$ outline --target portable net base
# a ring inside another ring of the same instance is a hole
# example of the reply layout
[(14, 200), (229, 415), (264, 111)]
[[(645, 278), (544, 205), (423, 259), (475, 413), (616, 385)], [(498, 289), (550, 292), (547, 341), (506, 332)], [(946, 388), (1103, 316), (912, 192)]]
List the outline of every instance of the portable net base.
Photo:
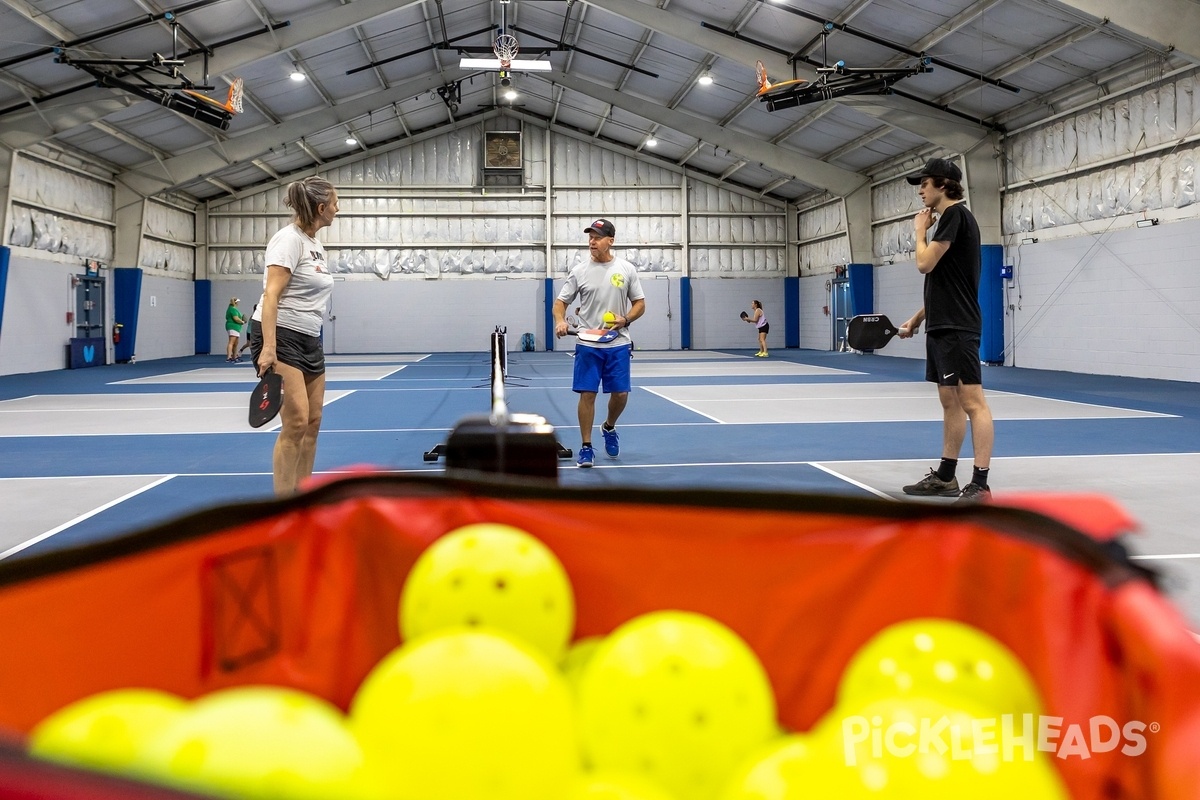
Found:
[[(709, 614), (737, 631), (761, 657), (776, 691), (781, 722), (792, 730), (805, 731), (834, 706), (836, 688), (849, 659), (873, 634), (898, 621), (929, 616), (961, 620), (999, 639), (1027, 665), (1061, 731), (1100, 716), (1155, 725), (1140, 756), (1092, 749), (1089, 757), (1051, 758), (1075, 798), (1194, 798), (1200, 775), (1200, 650), (1180, 616), (1111, 538), (1132, 523), (1103, 498), (1040, 495), (1027, 500), (1075, 526), (1026, 509), (997, 506), (958, 507), (829, 496), (735, 492), (573, 489), (496, 479), (362, 475), (332, 481), (293, 498), (214, 508), (111, 541), (26, 560), (0, 562), (0, 728), (18, 738), (51, 711), (98, 691), (139, 685), (193, 697), (232, 685), (265, 683), (312, 691), (345, 709), (366, 673), (399, 642), (397, 610), (404, 578), (422, 550), (444, 533), (471, 522), (500, 522), (523, 528), (549, 545), (569, 572), (577, 598), (577, 637), (605, 634), (640, 613), (669, 608)], [(0, 775), (0, 795), (21, 777), (10, 752)]]

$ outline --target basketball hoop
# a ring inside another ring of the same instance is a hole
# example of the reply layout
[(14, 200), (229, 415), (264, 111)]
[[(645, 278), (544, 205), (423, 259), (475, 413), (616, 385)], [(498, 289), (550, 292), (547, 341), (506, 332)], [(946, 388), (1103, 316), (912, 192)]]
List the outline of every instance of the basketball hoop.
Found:
[(519, 43), (515, 36), (505, 33), (497, 36), (494, 42), (493, 51), (500, 63), (501, 70), (508, 70), (519, 51)]

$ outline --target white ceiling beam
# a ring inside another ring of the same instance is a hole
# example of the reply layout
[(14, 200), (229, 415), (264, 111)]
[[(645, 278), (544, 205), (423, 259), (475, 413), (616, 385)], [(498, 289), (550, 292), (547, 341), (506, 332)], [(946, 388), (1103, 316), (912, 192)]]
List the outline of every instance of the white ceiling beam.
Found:
[(837, 107), (835, 102), (826, 100), (816, 108), (770, 139), (771, 144), (781, 144), (792, 136), (814, 123)]
[(238, 163), (247, 163), (277, 148), (281, 148), (315, 132), (345, 125), (353, 120), (385, 107), (431, 91), (466, 75), (455, 66), (445, 76), (431, 73), (411, 82), (395, 86), (384, 92), (375, 92), (329, 108), (321, 108), (289, 119), (277, 125), (265, 125), (229, 138), (218, 146), (208, 146), (169, 158), (162, 165), (166, 178), (158, 178), (142, 173), (125, 173), (122, 177), (127, 184), (142, 194), (150, 194), (170, 189)]
[(262, 171), (266, 173), (276, 180), (281, 180), (282, 176), (268, 164), (259, 158), (251, 159), (251, 163)]
[(208, 177), (204, 179), (209, 183), (232, 195), (237, 195), (237, 190), (229, 184), (215, 177)]
[[(318, 165), (324, 164), (324, 160), (302, 137), (296, 143), (304, 153), (305, 153)], [(214, 182), (214, 179), (210, 178), (205, 178), (211, 182)]]
[(858, 137), (821, 156), (822, 160), (833, 162), (845, 155), (858, 149), (891, 133), (892, 129), (888, 126), (882, 126)]
[(1050, 5), (1058, 5), (1100, 20), (1106, 20), (1113, 25), (1151, 42), (1159, 43), (1173, 49), (1180, 55), (1194, 62), (1200, 62), (1200, 4), (1187, 0), (1155, 0), (1151, 2), (1132, 2), (1128, 0), (1056, 0)]
[(738, 160), (723, 171), (719, 178), (722, 181), (726, 181), (734, 174), (742, 168), (746, 166), (749, 162), (745, 160)]
[(0, 0), (2, 4), (7, 6), (28, 21), (52, 36), (55, 40), (64, 42), (73, 40), (79, 37), (55, 21), (51, 17), (35, 8), (23, 0)]
[(910, 49), (919, 52), (926, 52), (944, 39), (962, 29), (992, 8), (1006, 0), (978, 0), (974, 4), (948, 20), (939, 26), (919, 42), (913, 45)]
[[(1028, 53), (1021, 54), (993, 70), (988, 76), (997, 79), (1003, 79), (1064, 49), (1090, 37), (1100, 30), (1100, 26), (1080, 25)], [(980, 89), (983, 84), (972, 81), (938, 98), (935, 102), (944, 105), (949, 105)]]
[(102, 120), (90, 122), (91, 126), (109, 136), (150, 155), (158, 160), (169, 158), (170, 154), (160, 150), (149, 143)]
[[(331, 10), (316, 11), (292, 21), (290, 25), (277, 31), (275, 37), (259, 36), (220, 48), (209, 61), (211, 74), (234, 75), (251, 64), (348, 29), (418, 3), (423, 0), (358, 0), (354, 3)], [(91, 89), (40, 104), (38, 109), (46, 115), (44, 123), (35, 112), (15, 112), (5, 116), (0, 132), (0, 143), (11, 148), (22, 148), (125, 109), (131, 104), (129, 95), (106, 89)], [(18, 3), (25, 6), (25, 0), (0, 0), (11, 7)]]
[(564, 85), (568, 88), (644, 118), (654, 120), (665, 126), (723, 148), (780, 173), (794, 176), (808, 184), (828, 189), (838, 194), (847, 194), (866, 182), (866, 176), (825, 163), (792, 150), (780, 147), (722, 127), (716, 124), (635, 96), (628, 92), (618, 92), (605, 86), (552, 70), (536, 77)]
[(760, 197), (765, 196), (775, 189), (784, 184), (788, 183), (791, 179), (787, 177), (781, 177), (772, 181), (763, 187), (760, 191)]
[[(673, 39), (685, 42), (711, 53), (719, 53), (720, 57), (753, 69), (757, 61), (762, 61), (769, 75), (792, 74), (793, 67), (784, 55), (767, 50), (757, 45), (703, 28), (698, 22), (664, 11), (638, 0), (586, 0), (589, 4), (628, 19)], [(961, 134), (965, 128), (964, 120), (926, 105), (920, 114), (913, 113), (913, 106), (921, 104), (891, 95), (860, 95), (849, 99), (855, 101), (853, 106), (893, 126), (951, 150), (965, 151), (988, 136), (987, 128), (969, 123), (974, 130), (974, 138), (967, 145)], [(815, 69), (796, 61), (797, 77), (812, 80), (818, 78)], [(868, 111), (868, 106), (875, 106), (875, 111)]]

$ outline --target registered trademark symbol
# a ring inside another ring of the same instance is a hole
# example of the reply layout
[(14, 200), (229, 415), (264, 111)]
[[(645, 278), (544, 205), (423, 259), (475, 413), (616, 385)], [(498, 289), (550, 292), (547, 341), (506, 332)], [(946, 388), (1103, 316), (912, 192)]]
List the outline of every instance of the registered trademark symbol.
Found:
[(1158, 733), (1161, 727), (1160, 724), (1156, 722), (1152, 722), (1149, 726), (1149, 731), (1152, 733)]

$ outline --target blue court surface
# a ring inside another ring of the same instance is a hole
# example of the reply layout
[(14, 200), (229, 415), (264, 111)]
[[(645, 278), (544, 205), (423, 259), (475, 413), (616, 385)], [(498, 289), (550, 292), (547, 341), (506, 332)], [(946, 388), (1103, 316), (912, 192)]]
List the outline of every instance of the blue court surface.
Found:
[[(934, 386), (923, 381), (924, 361), (847, 353), (779, 349), (764, 360), (747, 351), (637, 351), (633, 363), (633, 393), (619, 425), (622, 452), (616, 461), (604, 457), (598, 433), (606, 398), (597, 401), (597, 467), (577, 470), (574, 460), (560, 462), (560, 484), (572, 486), (705, 487), (886, 497), (902, 502), (950, 502), (906, 499), (899, 489), (937, 464), (941, 446), (941, 411)], [(0, 530), (0, 558), (18, 558), (130, 532), (202, 508), (270, 497), (275, 426), (252, 430), (246, 422), (248, 398), (256, 377), (250, 364), (226, 364), (221, 356), (200, 356), (78, 370), (0, 377), (0, 504), (6, 511)], [(1143, 564), (1162, 571), (1165, 586), (1193, 621), (1200, 620), (1200, 534), (1194, 529), (1200, 506), (1191, 478), (1200, 473), (1200, 399), (1194, 384), (992, 367), (983, 376), (997, 431), (990, 480), (998, 502), (1007, 490), (1102, 493), (1119, 501), (1142, 525), (1129, 544)], [(326, 405), (315, 468), (326, 474), (366, 465), (391, 472), (437, 473), (445, 466), (422, 459), (466, 415), (487, 413), (491, 405), (489, 355), (482, 353), (329, 356)], [(556, 429), (561, 444), (576, 451), (580, 443), (568, 352), (509, 353), (506, 385), (509, 410), (543, 415)], [(970, 480), (970, 437), (958, 466), (960, 483)]]

